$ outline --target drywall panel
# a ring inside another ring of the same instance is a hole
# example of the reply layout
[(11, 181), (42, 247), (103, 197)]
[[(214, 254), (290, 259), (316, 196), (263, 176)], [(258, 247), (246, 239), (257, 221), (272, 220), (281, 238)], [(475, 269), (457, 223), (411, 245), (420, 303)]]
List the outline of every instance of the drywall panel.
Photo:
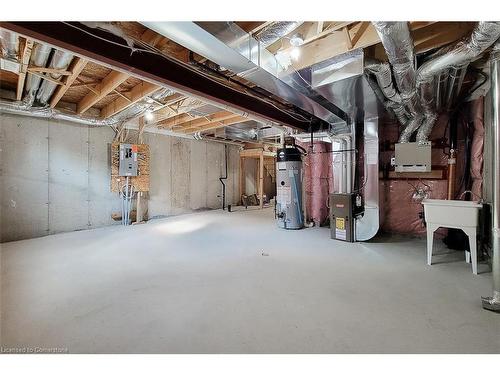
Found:
[(48, 199), (47, 181), (48, 177), (48, 120), (29, 118), (14, 115), (0, 114), (0, 155), (1, 159), (0, 188), (0, 241), (3, 242), (46, 235), (48, 230), (48, 211), (47, 207)]
[(171, 214), (171, 137), (150, 133), (144, 134), (144, 143), (150, 144), (150, 187), (148, 205), (148, 215), (150, 218), (167, 216)]
[(171, 169), (172, 173), (171, 180), (171, 196), (172, 208), (171, 213), (174, 215), (189, 212), (190, 200), (190, 166), (191, 140), (180, 138), (172, 138), (171, 155)]
[(89, 225), (89, 209), (88, 202), (89, 198), (88, 185), (88, 144), (89, 128), (72, 123), (51, 121), (49, 127), (49, 152), (48, 156), (49, 162), (49, 225), (50, 233), (87, 229)]
[(191, 143), (190, 172), (190, 205), (191, 209), (196, 210), (207, 208), (207, 146), (207, 142), (192, 140)]
[(110, 185), (110, 176), (111, 172), (110, 161), (110, 145), (113, 139), (115, 132), (109, 127), (91, 127), (89, 130), (89, 157), (88, 161), (89, 171), (88, 188), (89, 202), (89, 219), (90, 227), (98, 227), (120, 223), (112, 220), (111, 216), (112, 212), (121, 213), (121, 202), (117, 193), (111, 192)]

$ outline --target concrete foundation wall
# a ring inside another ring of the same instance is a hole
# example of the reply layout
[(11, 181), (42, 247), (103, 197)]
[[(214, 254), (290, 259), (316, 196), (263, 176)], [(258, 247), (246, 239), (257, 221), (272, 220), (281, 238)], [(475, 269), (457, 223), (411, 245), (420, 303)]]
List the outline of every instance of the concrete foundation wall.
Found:
[[(0, 242), (31, 238), (54, 233), (86, 229), (116, 224), (111, 218), (112, 212), (120, 212), (120, 201), (118, 194), (110, 192), (110, 144), (115, 133), (109, 127), (91, 127), (65, 122), (5, 114), (0, 114)], [(144, 142), (149, 144), (151, 149), (150, 172), (150, 192), (145, 196), (150, 218), (181, 214), (196, 210), (222, 208), (222, 188), (219, 179), (224, 174), (224, 145), (147, 133), (144, 136)], [(238, 199), (238, 147), (228, 145), (228, 178), (226, 182), (226, 204), (235, 204)]]

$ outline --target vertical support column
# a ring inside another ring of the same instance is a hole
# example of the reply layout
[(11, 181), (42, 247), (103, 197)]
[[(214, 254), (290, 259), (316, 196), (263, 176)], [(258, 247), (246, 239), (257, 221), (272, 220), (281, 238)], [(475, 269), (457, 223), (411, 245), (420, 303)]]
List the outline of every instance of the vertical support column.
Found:
[(243, 204), (241, 197), (245, 192), (245, 176), (244, 163), (244, 159), (245, 158), (240, 155), (239, 164), (239, 194), (238, 203), (239, 201), (242, 206)]
[(493, 297), (482, 297), (483, 308), (496, 311), (500, 311), (500, 190), (500, 101), (500, 44), (496, 43), (491, 56), (491, 91), (492, 137), (493, 170), (492, 171), (493, 188), (492, 211), (492, 220), (493, 224), (492, 231), (492, 262), (493, 284)]
[(264, 160), (263, 151), (261, 151), (259, 159), (259, 184), (260, 204), (260, 209), (264, 208), (263, 207), (263, 197), (264, 193), (263, 189), (264, 175)]

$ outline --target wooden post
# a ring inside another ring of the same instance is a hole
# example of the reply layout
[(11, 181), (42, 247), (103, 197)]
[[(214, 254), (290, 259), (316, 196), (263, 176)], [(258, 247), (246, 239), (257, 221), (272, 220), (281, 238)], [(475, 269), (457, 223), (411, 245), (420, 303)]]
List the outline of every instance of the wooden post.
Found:
[(260, 209), (264, 208), (263, 207), (263, 198), (264, 192), (263, 192), (264, 172), (264, 159), (263, 152), (260, 153), (259, 162), (259, 183), (260, 203)]

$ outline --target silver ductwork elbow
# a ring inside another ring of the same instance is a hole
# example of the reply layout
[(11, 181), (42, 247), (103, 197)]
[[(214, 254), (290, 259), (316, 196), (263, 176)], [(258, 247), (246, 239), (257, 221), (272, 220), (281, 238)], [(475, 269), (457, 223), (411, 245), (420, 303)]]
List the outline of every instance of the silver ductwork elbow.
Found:
[[(63, 70), (67, 68), (73, 59), (73, 55), (70, 53), (57, 50), (54, 54), (51, 60), (49, 67), (55, 69), (61, 69)], [(48, 80), (44, 80), (41, 85), (35, 98), (43, 105), (47, 104), (54, 91), (57, 86), (57, 84)], [(50, 73), (49, 75), (52, 79), (56, 80), (60, 80), (62, 74), (54, 73)]]
[[(465, 68), (478, 57), (500, 37), (500, 22), (488, 22), (479, 22), (470, 35), (452, 47), (447, 47), (440, 52), (437, 57), (432, 58), (424, 63), (418, 70), (417, 75), (417, 85), (420, 95), (425, 117), (424, 121), (418, 130), (417, 135), (417, 141), (422, 142), (427, 141), (428, 137), (437, 118), (436, 88), (438, 75), (445, 70), (452, 68), (458, 71)], [(454, 98), (452, 91), (455, 90), (457, 93), (460, 89), (462, 77), (455, 86), (455, 80), (451, 83), (452, 87), (447, 89), (446, 97)]]
[(17, 61), (18, 57), (18, 51), (19, 47), (18, 36), (17, 34), (4, 29), (0, 29), (0, 37), (2, 54), (4, 58)]
[(264, 28), (256, 34), (254, 36), (262, 45), (264, 48), (271, 45), (303, 24), (303, 22), (295, 21), (280, 21), (278, 22), (274, 22)]

